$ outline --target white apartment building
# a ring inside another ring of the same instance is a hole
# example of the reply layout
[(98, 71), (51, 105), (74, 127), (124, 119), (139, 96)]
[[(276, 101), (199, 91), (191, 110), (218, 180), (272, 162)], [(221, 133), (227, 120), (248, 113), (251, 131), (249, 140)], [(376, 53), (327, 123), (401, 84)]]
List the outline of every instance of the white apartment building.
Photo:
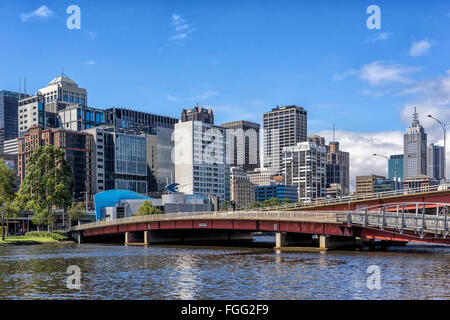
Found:
[(271, 185), (272, 179), (273, 176), (276, 175), (277, 171), (273, 169), (267, 168), (256, 168), (255, 170), (247, 172), (247, 174), (249, 178), (250, 183), (251, 183), (257, 186), (267, 186)]
[(299, 201), (309, 202), (318, 198), (324, 198), (326, 195), (326, 189), (327, 179), (326, 175), (327, 157), (327, 151), (325, 146), (317, 146), (311, 141), (298, 143), (296, 146), (286, 147), (283, 150), (283, 168), (284, 184), (289, 185), (298, 186)]
[(187, 121), (175, 124), (174, 137), (175, 144), (173, 158), (175, 165), (175, 182), (179, 184), (178, 190), (187, 194), (200, 194), (206, 196), (218, 196), (220, 201), (229, 200), (229, 167), (227, 153), (230, 145), (227, 141), (226, 128), (199, 121)]
[(296, 144), (307, 140), (307, 112), (304, 108), (293, 105), (291, 106), (277, 107), (263, 114), (264, 144), (264, 150), (263, 167), (270, 168), (279, 171), (282, 169), (283, 155), (283, 148), (286, 147), (296, 145)]

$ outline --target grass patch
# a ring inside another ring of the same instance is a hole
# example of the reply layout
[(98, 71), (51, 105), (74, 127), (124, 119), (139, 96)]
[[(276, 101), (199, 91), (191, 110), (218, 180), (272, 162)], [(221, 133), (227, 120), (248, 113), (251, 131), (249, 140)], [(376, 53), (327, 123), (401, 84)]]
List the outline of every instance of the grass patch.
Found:
[(44, 232), (40, 232), (35, 231), (29, 232), (23, 236), (17, 236), (11, 235), (5, 237), (5, 241), (0, 241), (0, 243), (11, 244), (22, 244), (47, 243), (70, 240), (70, 239), (61, 232), (50, 232), (52, 233)]

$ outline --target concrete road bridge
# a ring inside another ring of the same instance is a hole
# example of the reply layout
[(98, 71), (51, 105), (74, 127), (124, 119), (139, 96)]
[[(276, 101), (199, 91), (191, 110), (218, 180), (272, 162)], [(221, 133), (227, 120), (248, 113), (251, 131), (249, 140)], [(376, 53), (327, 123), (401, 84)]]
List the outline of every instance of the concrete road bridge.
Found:
[(350, 211), (237, 211), (215, 212), (185, 212), (131, 217), (85, 224), (72, 227), (68, 232), (80, 242), (98, 241), (102, 242), (119, 241), (128, 245), (135, 244), (146, 245), (156, 243), (210, 241), (233, 241), (252, 240), (252, 232), (276, 232), (276, 247), (297, 246), (316, 246), (320, 249), (329, 249), (352, 246), (362, 242), (370, 243), (375, 241), (436, 243), (450, 245), (449, 228), (449, 203), (411, 202), (403, 202), (378, 205)]

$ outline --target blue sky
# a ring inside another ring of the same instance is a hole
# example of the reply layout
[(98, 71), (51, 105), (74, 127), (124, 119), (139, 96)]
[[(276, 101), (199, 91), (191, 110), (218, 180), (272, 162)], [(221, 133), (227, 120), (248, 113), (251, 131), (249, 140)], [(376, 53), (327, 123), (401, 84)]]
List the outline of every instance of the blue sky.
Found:
[[(446, 1), (283, 1), (233, 1), (132, 1), (100, 1), (0, 0), (0, 89), (17, 90), (19, 77), (26, 77), (29, 91), (43, 87), (60, 72), (61, 68), (82, 87), (88, 90), (89, 105), (95, 107), (119, 106), (179, 117), (182, 108), (189, 108), (198, 103), (214, 109), (217, 123), (242, 119), (261, 122), (262, 113), (277, 105), (297, 104), (307, 108), (310, 132), (321, 132), (327, 136), (334, 121), (343, 139), (348, 136), (347, 146), (362, 133), (384, 136), (383, 132), (403, 132), (409, 121), (411, 106), (416, 105), (422, 115), (430, 109), (450, 122), (450, 58), (450, 3)], [(81, 8), (81, 30), (69, 30), (66, 26), (66, 8), (73, 3)], [(368, 30), (366, 8), (373, 3), (381, 8), (381, 30)], [(377, 140), (385, 152), (398, 152), (400, 141), (388, 146)], [(436, 142), (440, 139), (434, 124), (422, 118)]]

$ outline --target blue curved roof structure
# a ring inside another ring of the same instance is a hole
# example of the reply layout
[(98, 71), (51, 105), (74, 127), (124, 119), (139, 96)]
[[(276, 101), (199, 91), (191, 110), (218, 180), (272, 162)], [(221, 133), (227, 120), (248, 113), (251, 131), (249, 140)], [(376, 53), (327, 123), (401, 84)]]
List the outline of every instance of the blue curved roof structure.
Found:
[(151, 200), (155, 200), (155, 199), (145, 196), (133, 191), (127, 190), (117, 189), (113, 189), (98, 193), (94, 195), (94, 199), (96, 215), (96, 221), (103, 219), (102, 212), (101, 208), (110, 207), (114, 207), (120, 204), (120, 200), (125, 199), (138, 199)]

